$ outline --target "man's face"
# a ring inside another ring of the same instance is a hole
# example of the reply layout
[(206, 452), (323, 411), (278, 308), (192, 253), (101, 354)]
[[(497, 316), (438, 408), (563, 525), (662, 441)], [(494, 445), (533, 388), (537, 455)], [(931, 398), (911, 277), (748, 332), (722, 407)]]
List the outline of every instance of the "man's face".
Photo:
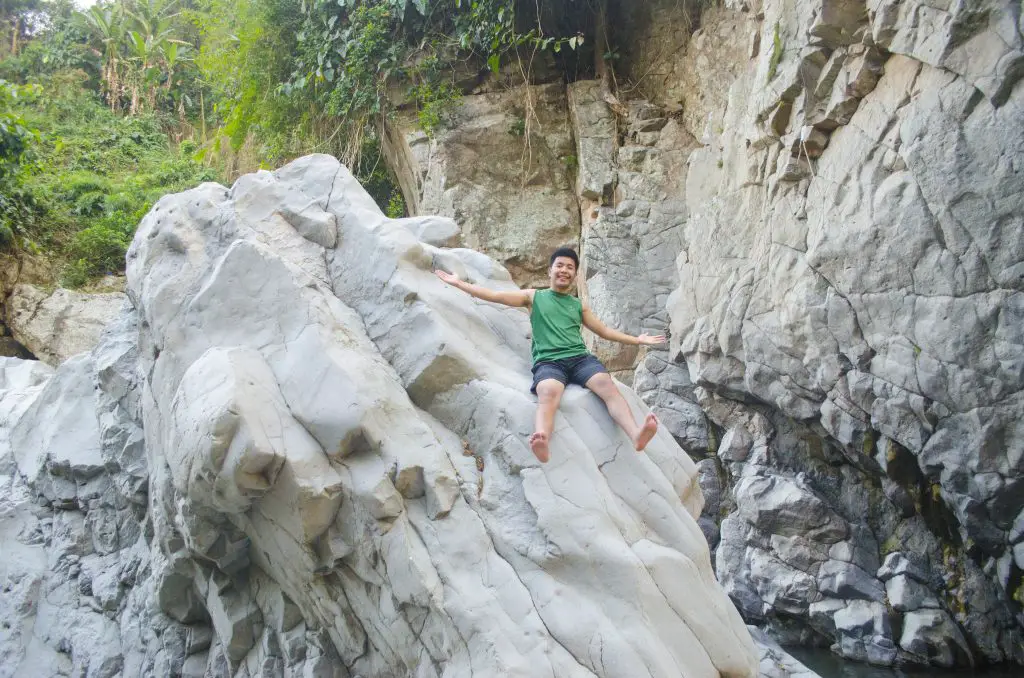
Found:
[(561, 292), (568, 291), (574, 282), (577, 274), (575, 262), (569, 257), (564, 257), (560, 256), (555, 259), (549, 271), (550, 283), (551, 288)]

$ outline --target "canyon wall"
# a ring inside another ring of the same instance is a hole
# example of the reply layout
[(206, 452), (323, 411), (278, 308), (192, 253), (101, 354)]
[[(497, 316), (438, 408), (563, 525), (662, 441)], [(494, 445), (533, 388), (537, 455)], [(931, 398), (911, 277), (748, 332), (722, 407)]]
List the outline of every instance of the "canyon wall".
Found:
[[(579, 213), (582, 296), (607, 323), (629, 333), (670, 330), (670, 349), (644, 352), (588, 337), (591, 348), (662, 417), (667, 429), (696, 460), (706, 500), (700, 523), (716, 551), (717, 574), (747, 619), (766, 626), (786, 642), (830, 645), (843, 656), (883, 664), (962, 665), (1024, 661), (1024, 431), (1020, 431), (1024, 341), (1021, 328), (1024, 197), (1020, 190), (1024, 152), (1024, 44), (1019, 3), (993, 0), (970, 3), (881, 0), (729, 1), (699, 13), (683, 2), (654, 2), (619, 8), (614, 29), (619, 70), (613, 97), (606, 81), (571, 81), (560, 96), (520, 86), (511, 99), (536, 101), (539, 118), (560, 122), (535, 128), (563, 139), (562, 121), (568, 119), (575, 148), (571, 194)], [(429, 205), (438, 202), (445, 169), (421, 154), (415, 172), (436, 178), (418, 189)], [(565, 239), (521, 230), (523, 245), (539, 259)], [(514, 185), (494, 183), (480, 189), (505, 201), (531, 200)], [(429, 142), (439, 157), (464, 123), (457, 113), (452, 130)], [(502, 125), (487, 128), (492, 145), (510, 137)], [(546, 184), (545, 195), (564, 191), (561, 177)], [(467, 111), (477, 111), (477, 96), (466, 96)], [(516, 281), (535, 285), (535, 272)]]

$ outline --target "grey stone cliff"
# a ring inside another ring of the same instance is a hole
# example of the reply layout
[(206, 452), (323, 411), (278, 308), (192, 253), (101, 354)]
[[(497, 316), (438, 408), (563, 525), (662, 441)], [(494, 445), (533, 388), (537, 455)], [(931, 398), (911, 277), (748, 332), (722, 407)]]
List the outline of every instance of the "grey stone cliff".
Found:
[[(652, 0), (616, 18), (622, 62), (620, 106), (611, 106), (600, 81), (570, 82), (562, 99), (545, 94), (548, 116), (567, 109), (577, 163), (571, 192), (580, 212), (581, 296), (610, 324), (630, 333), (669, 330), (669, 350), (640, 352), (590, 337), (587, 343), (660, 417), (677, 442), (697, 460), (707, 501), (699, 522), (715, 551), (717, 574), (744, 615), (786, 642), (829, 646), (846, 657), (880, 664), (963, 665), (1024, 661), (1024, 434), (1022, 422), (1024, 207), (1020, 167), (1024, 153), (1024, 23), (1019, 3), (1003, 0), (964, 3), (909, 0), (731, 0), (700, 12), (671, 0)], [(542, 252), (563, 243), (530, 234), (532, 246)]]

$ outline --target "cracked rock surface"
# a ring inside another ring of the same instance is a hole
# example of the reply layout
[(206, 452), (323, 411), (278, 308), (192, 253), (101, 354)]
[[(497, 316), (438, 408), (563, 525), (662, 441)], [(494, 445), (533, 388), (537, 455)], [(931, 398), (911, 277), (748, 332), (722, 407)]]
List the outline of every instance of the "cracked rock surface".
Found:
[(86, 293), (61, 288), (49, 293), (34, 285), (22, 283), (15, 286), (6, 300), (8, 326), (14, 339), (43, 361), (54, 367), (74, 355), (91, 350), (98, 342), (102, 330), (118, 314), (125, 297), (120, 292)]
[[(1024, 334), (1019, 320), (1024, 262), (1020, 160), (1024, 155), (1024, 51), (1018, 3), (995, 0), (972, 3), (804, 0), (790, 4), (768, 0), (707, 12), (683, 62), (692, 64), (694, 90), (716, 74), (716, 96), (685, 95), (683, 119), (702, 146), (689, 155), (685, 181), (687, 217), (681, 229), (676, 288), (668, 302), (672, 337), (670, 362), (687, 366), (694, 397), (712, 423), (716, 462), (736, 508), (722, 523), (715, 567), (746, 618), (764, 624), (785, 642), (829, 643), (843, 656), (879, 664), (964, 665), (1023, 661), (1022, 563), (1015, 555), (1023, 535), (1012, 527), (1024, 517), (1024, 435), (1020, 429), (1024, 367)], [(734, 43), (750, 44), (750, 61), (736, 61)], [(915, 564), (897, 577), (884, 569), (910, 558)]]
[[(521, 311), (477, 302), (433, 277), (437, 265), (487, 287), (512, 287), (507, 270), (472, 250), (438, 248), (418, 238), (428, 229), (416, 219), (387, 220), (346, 169), (328, 156), (308, 156), (280, 169), (241, 177), (230, 190), (213, 183), (160, 200), (142, 222), (127, 258), (130, 302), (93, 352), (64, 363), (54, 374), (12, 359), (0, 394), (3, 473), (12, 490), (2, 518), (4, 540), (24, 553), (2, 573), (19, 596), (4, 599), (3, 614), (15, 630), (2, 643), (6, 676), (38, 669), (49, 675), (329, 676), (755, 676), (760, 657), (741, 618), (714, 578), (707, 544), (697, 524), (703, 501), (694, 464), (665, 431), (638, 456), (593, 394), (570, 388), (556, 424), (552, 462), (541, 467), (526, 445), (534, 404), (528, 393), (528, 317)], [(644, 405), (624, 388), (638, 415)]]

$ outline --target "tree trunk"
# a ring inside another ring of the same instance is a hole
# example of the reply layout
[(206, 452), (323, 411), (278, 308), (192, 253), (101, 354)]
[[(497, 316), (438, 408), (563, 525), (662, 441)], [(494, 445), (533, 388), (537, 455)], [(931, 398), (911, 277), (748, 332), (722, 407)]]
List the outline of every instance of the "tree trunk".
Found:
[(112, 112), (117, 112), (119, 107), (120, 93), (120, 84), (118, 72), (118, 62), (116, 56), (111, 56), (109, 60), (107, 80), (109, 103)]
[(131, 88), (131, 99), (129, 113), (130, 116), (135, 116), (138, 112), (140, 100), (139, 88), (139, 84), (137, 81), (133, 81)]
[(607, 50), (607, 23), (606, 4), (605, 0), (600, 0), (597, 11), (595, 26), (595, 74), (602, 84), (602, 89), (606, 92), (611, 92), (610, 81), (610, 76), (604, 55)]
[(21, 18), (19, 16), (15, 16), (12, 20), (11, 56), (18, 56), (19, 43), (18, 40), (20, 33)]

